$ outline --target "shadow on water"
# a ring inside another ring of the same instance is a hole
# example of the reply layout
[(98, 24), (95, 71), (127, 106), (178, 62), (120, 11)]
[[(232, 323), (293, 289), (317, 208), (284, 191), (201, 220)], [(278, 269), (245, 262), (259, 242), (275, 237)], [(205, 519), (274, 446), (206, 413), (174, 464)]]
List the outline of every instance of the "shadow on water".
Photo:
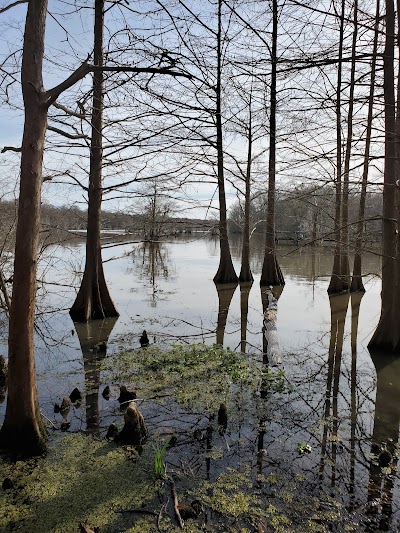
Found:
[(77, 333), (82, 351), (84, 367), (86, 406), (86, 432), (94, 434), (99, 433), (100, 429), (99, 404), (99, 390), (101, 382), (100, 375), (100, 369), (102, 360), (106, 357), (108, 341), (112, 331), (118, 319), (114, 317), (101, 320), (94, 320), (87, 323), (80, 323), (74, 322), (75, 329)]

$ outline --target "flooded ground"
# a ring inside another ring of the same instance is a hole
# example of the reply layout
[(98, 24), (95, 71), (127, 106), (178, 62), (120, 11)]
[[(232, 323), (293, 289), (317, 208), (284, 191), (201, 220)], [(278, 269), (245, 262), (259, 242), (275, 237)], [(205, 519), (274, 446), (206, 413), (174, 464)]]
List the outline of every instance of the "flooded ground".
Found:
[[(328, 297), (326, 290), (332, 266), (331, 248), (301, 249), (282, 245), (278, 253), (286, 284), (278, 300), (278, 333), (283, 360), (273, 369), (265, 357), (262, 296), (258, 285), (262, 259), (262, 244), (254, 240), (252, 266), (255, 281), (252, 287), (218, 288), (211, 282), (218, 266), (218, 243), (214, 238), (187, 238), (152, 246), (137, 243), (105, 246), (103, 255), (110, 292), (120, 313), (119, 319), (74, 326), (67, 312), (74, 299), (74, 270), (81, 270), (83, 244), (52, 248), (42, 266), (43, 285), (39, 288), (37, 363), (41, 409), (51, 426), (54, 438), (59, 438), (61, 423), (70, 434), (79, 431), (103, 438), (111, 422), (121, 424), (122, 416), (117, 399), (121, 383), (136, 388), (151, 437), (143, 452), (144, 457), (174, 437), (174, 446), (164, 450), (167, 473), (174, 478), (178, 492), (202, 504), (203, 512), (192, 523), (190, 531), (400, 531), (397, 449), (400, 415), (400, 361), (369, 353), (366, 347), (380, 316), (380, 258), (372, 252), (364, 260), (366, 295)], [(73, 407), (64, 419), (53, 408), (77, 386), (85, 396), (80, 407)], [(174, 343), (206, 343), (209, 347), (216, 343), (245, 354), (238, 359), (230, 352), (221, 354), (217, 349), (165, 350)], [(133, 515), (103, 527), (102, 531), (132, 531), (139, 517)], [(152, 346), (141, 351), (139, 338), (145, 328)], [(239, 270), (240, 240), (233, 241), (234, 261)], [(153, 518), (142, 531), (160, 531)], [(104, 399), (101, 393), (107, 384), (111, 389), (111, 399)], [(221, 404), (226, 410), (226, 423), (221, 423)], [(4, 413), (4, 401), (0, 407), (0, 419)], [(158, 493), (159, 503), (167, 504)]]

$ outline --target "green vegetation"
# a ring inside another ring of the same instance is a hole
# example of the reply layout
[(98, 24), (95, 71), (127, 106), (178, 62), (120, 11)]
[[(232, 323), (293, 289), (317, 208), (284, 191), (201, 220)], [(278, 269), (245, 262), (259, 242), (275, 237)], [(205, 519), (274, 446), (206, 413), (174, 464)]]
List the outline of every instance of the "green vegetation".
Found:
[[(75, 533), (80, 522), (109, 533), (119, 532), (140, 533), (181, 531), (175, 516), (171, 480), (174, 485), (179, 503), (190, 508), (193, 501), (199, 501), (204, 511), (196, 518), (184, 518), (184, 530), (191, 533), (203, 532), (202, 522), (207, 514), (207, 531), (230, 533), (241, 533), (267, 530), (276, 533), (325, 533), (331, 524), (343, 524), (343, 509), (333, 498), (312, 495), (308, 479), (301, 471), (301, 464), (283, 456), (280, 467), (271, 467), (259, 457), (260, 451), (253, 446), (260, 420), (266, 420), (276, 404), (290, 398), (290, 390), (283, 372), (272, 372), (253, 358), (214, 346), (197, 345), (191, 346), (178, 345), (168, 349), (152, 347), (116, 354), (103, 361), (105, 376), (117, 382), (138, 386), (140, 410), (150, 421), (154, 413), (165, 425), (149, 424), (150, 437), (140, 454), (132, 447), (118, 447), (113, 443), (77, 434), (68, 435), (52, 440), (48, 456), (27, 462), (0, 462), (0, 481), (9, 478), (12, 487), (0, 492), (0, 530), (6, 532), (20, 530), (32, 533)], [(216, 415), (222, 401), (227, 406), (228, 426), (226, 434), (220, 432)], [(260, 389), (268, 392), (268, 401), (260, 398)], [(240, 435), (247, 429), (253, 433), (251, 439)], [(351, 521), (346, 521), (347, 530), (352, 532)], [(302, 461), (294, 447), (293, 456)], [(235, 452), (240, 451), (240, 462)]]

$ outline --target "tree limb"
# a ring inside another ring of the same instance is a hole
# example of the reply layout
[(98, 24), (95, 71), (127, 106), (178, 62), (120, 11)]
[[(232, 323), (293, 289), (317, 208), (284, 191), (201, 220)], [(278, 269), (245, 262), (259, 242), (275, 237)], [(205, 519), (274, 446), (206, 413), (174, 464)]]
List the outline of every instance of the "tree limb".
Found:
[(110, 66), (97, 66), (90, 64), (85, 61), (65, 80), (55, 87), (45, 92), (45, 103), (48, 107), (54, 103), (61, 94), (63, 92), (85, 77), (90, 72), (106, 71), (107, 72), (121, 72), (144, 73), (169, 75), (175, 77), (181, 77), (192, 78), (191, 74), (175, 71), (167, 67), (163, 68), (148, 67)]
[(1, 150), (1, 153), (4, 153), (8, 151), (11, 151), (20, 153), (22, 151), (22, 147), (18, 147), (6, 146)]
[(83, 119), (85, 118), (85, 114), (83, 113), (76, 112), (71, 109), (67, 108), (67, 107), (62, 105), (55, 101), (53, 104), (57, 109), (59, 109), (67, 114), (67, 115), (76, 117), (77, 118)]
[(60, 129), (52, 126), (47, 126), (47, 129), (54, 132), (59, 134), (65, 137), (73, 140), (78, 139), (87, 139), (88, 137), (87, 135), (83, 134), (71, 134)]
[(5, 7), (0, 9), (0, 14), (1, 14), (14, 7), (20, 4), (27, 3), (28, 3), (29, 0), (18, 0), (14, 2)]

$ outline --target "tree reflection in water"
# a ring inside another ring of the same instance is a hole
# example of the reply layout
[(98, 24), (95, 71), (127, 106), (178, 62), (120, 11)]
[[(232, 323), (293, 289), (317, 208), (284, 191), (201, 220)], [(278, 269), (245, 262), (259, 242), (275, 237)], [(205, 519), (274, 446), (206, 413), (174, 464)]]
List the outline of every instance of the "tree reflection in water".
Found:
[(216, 284), (216, 288), (218, 295), (219, 304), (218, 313), (216, 336), (216, 344), (222, 346), (224, 342), (225, 329), (230, 305), (235, 291), (237, 287), (237, 284)]
[(144, 279), (150, 283), (150, 305), (155, 308), (160, 297), (160, 291), (157, 279), (161, 277), (162, 279), (167, 280), (171, 277), (171, 264), (169, 259), (167, 246), (160, 242), (143, 242), (135, 251), (133, 255), (134, 261), (138, 255), (138, 261), (136, 264), (139, 269), (141, 279)]
[(246, 353), (247, 339), (247, 330), (248, 316), (249, 300), (249, 296), (252, 285), (253, 282), (241, 282), (240, 285), (240, 299), (241, 321), (241, 333), (240, 350), (242, 353)]
[(329, 298), (331, 313), (331, 325), (329, 349), (328, 364), (323, 422), (324, 424), (321, 445), (321, 453), (319, 471), (320, 483), (324, 478), (326, 462), (326, 458), (329, 453), (328, 446), (330, 444), (330, 452), (329, 463), (331, 466), (331, 484), (333, 488), (336, 483), (336, 466), (338, 442), (339, 414), (338, 409), (339, 387), (340, 380), (345, 320), (350, 296), (349, 293), (337, 295), (330, 295)]
[(393, 491), (397, 468), (397, 457), (400, 417), (400, 355), (390, 356), (371, 350), (371, 357), (376, 369), (377, 379), (374, 424), (371, 445), (371, 455), (369, 471), (368, 498), (368, 505), (367, 514), (369, 521), (366, 528), (367, 532), (384, 531), (393, 531), (391, 520), (393, 512)]
[(116, 317), (99, 320), (93, 320), (86, 323), (74, 323), (75, 328), (78, 336), (82, 352), (84, 365), (86, 408), (86, 432), (94, 434), (99, 433), (100, 429), (99, 406), (99, 388), (101, 383), (100, 374), (101, 361), (106, 357), (108, 340), (111, 333), (117, 321)]

